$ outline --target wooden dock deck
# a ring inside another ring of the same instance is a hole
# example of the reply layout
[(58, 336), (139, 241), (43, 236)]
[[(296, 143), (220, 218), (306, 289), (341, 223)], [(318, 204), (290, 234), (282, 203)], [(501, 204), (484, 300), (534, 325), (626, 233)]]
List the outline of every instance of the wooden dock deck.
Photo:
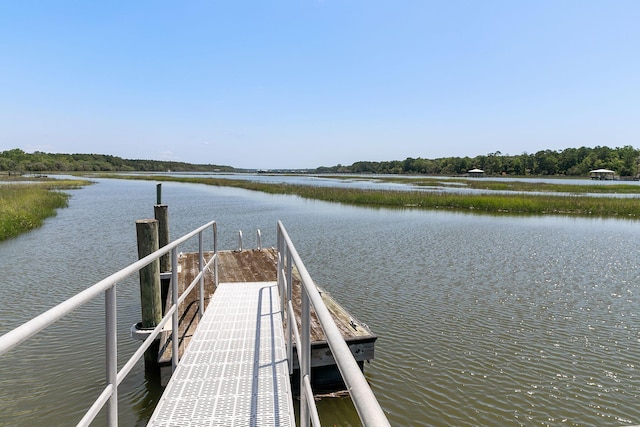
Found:
[[(219, 283), (268, 282), (275, 282), (277, 278), (277, 254), (274, 248), (237, 251), (218, 251), (218, 265)], [(358, 363), (363, 367), (364, 362), (374, 358), (374, 344), (377, 338), (366, 325), (360, 322), (334, 300), (328, 293), (321, 290), (322, 298)], [(314, 387), (319, 393), (339, 391), (342, 385), (339, 374), (322, 330), (312, 311), (311, 328), (312, 350), (311, 359)], [(199, 322), (198, 309), (198, 296), (196, 291), (180, 306), (179, 349), (181, 356), (196, 331)], [(178, 281), (181, 293), (198, 273), (198, 253), (193, 253), (181, 254), (179, 261)], [(171, 356), (172, 348), (170, 331), (165, 331), (161, 337), (159, 360), (163, 385), (167, 383), (171, 373)], [(216, 290), (212, 271), (206, 273), (204, 284), (205, 294), (204, 299), (206, 308)], [(300, 282), (294, 269), (293, 298), (296, 317), (300, 319)], [(214, 253), (206, 252), (204, 260), (209, 260)], [(294, 357), (294, 375), (297, 369), (297, 357)]]

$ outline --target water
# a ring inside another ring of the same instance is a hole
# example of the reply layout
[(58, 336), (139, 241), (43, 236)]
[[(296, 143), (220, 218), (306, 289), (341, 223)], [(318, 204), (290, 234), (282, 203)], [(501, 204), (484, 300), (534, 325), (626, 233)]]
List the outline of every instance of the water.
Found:
[[(243, 229), (247, 246), (254, 245), (254, 229), (261, 228), (263, 246), (275, 246), (275, 223), (282, 219), (313, 278), (378, 335), (375, 359), (364, 370), (392, 425), (431, 426), (616, 426), (640, 423), (640, 383), (636, 369), (640, 366), (639, 275), (638, 265), (640, 224), (632, 221), (551, 217), (482, 216), (444, 212), (355, 208), (285, 196), (275, 196), (241, 190), (164, 182), (163, 201), (169, 205), (172, 239), (212, 219), (218, 220), (222, 248), (235, 249), (237, 229)], [(74, 192), (69, 205), (41, 228), (0, 245), (0, 332), (6, 331), (137, 259), (134, 220), (153, 216), (156, 183), (99, 179), (97, 184)], [(104, 385), (103, 302), (99, 299), (2, 358), (0, 369), (0, 425), (75, 425)], [(122, 385), (119, 404), (121, 425), (144, 425), (161, 391), (139, 365)], [(125, 360), (135, 349), (127, 329), (140, 318), (136, 278), (118, 287), (120, 361)], [(324, 425), (359, 426), (349, 399), (326, 399), (319, 403)], [(95, 425), (105, 425), (101, 416)]]

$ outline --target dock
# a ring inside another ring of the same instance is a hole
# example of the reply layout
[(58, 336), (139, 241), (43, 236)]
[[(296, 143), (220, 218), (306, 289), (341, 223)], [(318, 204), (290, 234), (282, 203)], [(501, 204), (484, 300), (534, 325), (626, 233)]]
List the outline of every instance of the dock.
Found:
[[(218, 252), (218, 284), (216, 288), (214, 271), (207, 271), (204, 277), (204, 292), (205, 312), (201, 319), (198, 310), (199, 295), (195, 295), (184, 301), (179, 308), (179, 364), (175, 372), (171, 373), (171, 332), (166, 330), (162, 335), (159, 356), (163, 380), (167, 386), (148, 425), (156, 427), (165, 426), (211, 425), (218, 426), (247, 425), (294, 426), (293, 401), (294, 391), (299, 394), (298, 375), (289, 376), (300, 369), (297, 364), (293, 365), (294, 372), (289, 372), (284, 332), (287, 320), (280, 310), (280, 297), (277, 284), (277, 251), (272, 248)], [(336, 392), (344, 386), (317, 318), (311, 314), (311, 364), (314, 389), (321, 393)], [(373, 358), (376, 336), (363, 324), (357, 321), (327, 293), (322, 290), (321, 295), (342, 335), (359, 363)], [(180, 293), (190, 284), (199, 272), (199, 253), (180, 254), (178, 262), (178, 282)], [(294, 274), (292, 289), (296, 318), (300, 318), (300, 278)], [(205, 263), (212, 258), (213, 252), (203, 253)], [(165, 305), (168, 310), (172, 302), (169, 294)]]
[[(218, 251), (218, 269), (219, 283), (275, 282), (277, 277), (277, 251), (273, 248)], [(356, 360), (363, 370), (365, 361), (374, 360), (374, 347), (377, 337), (372, 331), (333, 299), (329, 293), (318, 287), (323, 300)], [(328, 346), (326, 338), (313, 311), (311, 317), (311, 355), (312, 383), (318, 394), (341, 392), (345, 388)], [(199, 325), (198, 296), (194, 294), (180, 306), (179, 353), (180, 359)], [(181, 294), (198, 273), (198, 253), (186, 253), (180, 255), (178, 263), (178, 285)], [(162, 385), (167, 384), (171, 373), (171, 364), (172, 350), (170, 330), (165, 330), (161, 337), (160, 353), (158, 359), (161, 371)], [(298, 331), (301, 327), (300, 320), (300, 279), (295, 270), (292, 291)], [(206, 308), (216, 291), (213, 271), (206, 271), (204, 285), (204, 299)], [(293, 357), (293, 376), (297, 376), (297, 357)], [(205, 263), (213, 256), (213, 252), (204, 252)], [(166, 303), (167, 308), (171, 305), (170, 294)], [(283, 328), (286, 328), (286, 317), (283, 321)], [(293, 343), (294, 355), (297, 348)], [(299, 391), (294, 386), (294, 393)]]

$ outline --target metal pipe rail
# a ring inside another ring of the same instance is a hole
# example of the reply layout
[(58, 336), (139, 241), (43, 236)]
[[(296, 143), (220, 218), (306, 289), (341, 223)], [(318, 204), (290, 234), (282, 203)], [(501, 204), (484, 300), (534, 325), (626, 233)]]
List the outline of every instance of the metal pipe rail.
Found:
[(334, 321), (322, 298), (289, 237), (281, 221), (278, 221), (277, 230), (278, 260), (278, 285), (282, 296), (282, 313), (287, 312), (287, 331), (289, 346), (288, 352), (291, 368), (292, 340), (291, 324), (295, 325), (291, 304), (292, 268), (294, 264), (301, 278), (301, 331), (299, 337), (295, 328), (300, 370), (300, 422), (303, 427), (308, 427), (310, 420), (316, 425), (320, 425), (310, 383), (310, 356), (311, 352), (310, 333), (310, 305), (314, 308), (318, 320), (323, 329), (331, 351), (360, 418), (364, 426), (390, 426), (389, 422)]
[[(172, 340), (174, 347), (172, 365), (175, 370), (178, 360), (178, 305), (195, 286), (199, 281), (201, 294), (200, 303), (200, 313), (203, 312), (203, 280), (204, 271), (214, 264), (214, 281), (218, 281), (217, 268), (217, 225), (215, 221), (211, 221), (132, 264), (97, 283), (0, 337), (0, 355), (7, 352), (101, 294), (105, 294), (106, 378), (107, 385), (77, 425), (88, 426), (95, 418), (101, 409), (106, 405), (107, 426), (112, 427), (118, 426), (118, 386), (143, 355), (163, 329), (164, 325), (171, 319), (173, 323)], [(172, 255), (171, 283), (173, 300), (172, 305), (163, 318), (118, 373), (117, 366), (117, 329), (116, 285), (120, 282), (170, 251)], [(200, 262), (199, 274), (182, 296), (178, 297), (177, 269), (178, 255), (177, 248), (182, 244), (198, 234)], [(203, 232), (209, 228), (213, 229), (213, 256), (205, 266), (203, 255)]]
[[(260, 229), (257, 229), (256, 234), (256, 249), (258, 250), (262, 250), (261, 238), (262, 234)], [(242, 230), (238, 230), (238, 251), (241, 252), (243, 251), (243, 234)]]

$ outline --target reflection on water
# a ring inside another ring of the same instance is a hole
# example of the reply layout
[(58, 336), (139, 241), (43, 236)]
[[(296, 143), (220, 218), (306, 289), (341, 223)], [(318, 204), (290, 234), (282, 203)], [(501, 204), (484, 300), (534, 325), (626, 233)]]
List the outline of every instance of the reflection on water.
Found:
[[(163, 183), (163, 201), (169, 205), (172, 239), (212, 219), (217, 219), (223, 248), (235, 248), (239, 228), (251, 247), (254, 229), (261, 228), (263, 246), (275, 246), (275, 223), (282, 219), (313, 278), (377, 334), (376, 359), (364, 369), (392, 425), (450, 426), (557, 425), (583, 426), (640, 424), (638, 367), (640, 338), (638, 266), (640, 225), (629, 221), (534, 217), (498, 217), (423, 211), (354, 208), (284, 196), (274, 196), (240, 190), (171, 183)], [(69, 208), (61, 210), (40, 229), (0, 245), (1, 333), (136, 260), (134, 220), (154, 215), (155, 183), (100, 179), (99, 184), (73, 192)], [(75, 424), (104, 385), (103, 302), (99, 299), (4, 357), (0, 369), (0, 425)], [(141, 363), (124, 382), (120, 393), (120, 425), (144, 425), (160, 392), (155, 382), (146, 377)], [(118, 287), (120, 361), (128, 358), (136, 346), (127, 335), (129, 326), (140, 319), (136, 278)], [(324, 425), (360, 425), (349, 399), (325, 399), (319, 404)]]

